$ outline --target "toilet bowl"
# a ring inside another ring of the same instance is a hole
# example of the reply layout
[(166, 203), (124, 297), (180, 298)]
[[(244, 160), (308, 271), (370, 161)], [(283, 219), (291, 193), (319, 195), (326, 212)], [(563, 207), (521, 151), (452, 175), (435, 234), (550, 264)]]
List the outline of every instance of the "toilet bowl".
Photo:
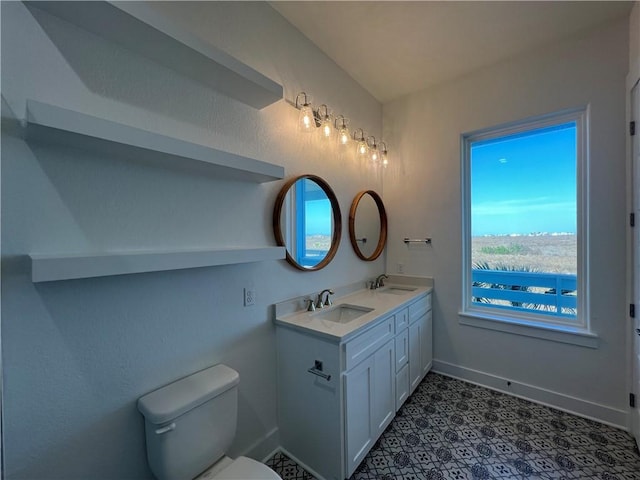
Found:
[(229, 457), (225, 457), (212, 467), (196, 478), (195, 480), (244, 480), (251, 479), (274, 480), (281, 480), (281, 477), (263, 464), (247, 457), (242, 456), (233, 460)]
[(138, 408), (145, 418), (145, 428), (148, 463), (154, 475), (160, 480), (214, 479), (219, 480), (279, 480), (279, 476), (265, 465), (247, 457), (239, 457), (234, 460), (225, 456), (235, 437), (237, 421), (237, 395), (239, 376), (236, 371), (224, 365), (219, 364), (183, 378), (141, 397), (138, 401)]

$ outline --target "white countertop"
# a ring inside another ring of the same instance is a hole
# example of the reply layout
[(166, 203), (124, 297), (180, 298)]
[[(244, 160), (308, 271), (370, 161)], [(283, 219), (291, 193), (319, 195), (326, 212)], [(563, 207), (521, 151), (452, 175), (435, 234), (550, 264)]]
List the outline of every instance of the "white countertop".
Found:
[[(283, 315), (277, 315), (275, 319), (276, 325), (308, 331), (310, 333), (342, 342), (366, 329), (367, 325), (373, 325), (376, 321), (432, 291), (432, 286), (412, 285), (403, 282), (390, 284), (376, 290), (365, 289), (359, 290), (335, 300), (332, 306), (310, 312), (305, 310)], [(319, 314), (344, 304), (374, 309), (346, 323), (340, 323), (321, 318)], [(395, 287), (416, 289), (402, 294), (390, 294), (384, 292)]]

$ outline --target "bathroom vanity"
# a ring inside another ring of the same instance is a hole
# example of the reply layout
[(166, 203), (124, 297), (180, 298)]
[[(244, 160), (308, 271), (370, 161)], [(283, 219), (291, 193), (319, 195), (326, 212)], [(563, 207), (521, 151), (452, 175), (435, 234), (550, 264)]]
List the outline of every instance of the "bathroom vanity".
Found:
[(281, 444), (285, 452), (315, 475), (322, 478), (340, 480), (350, 477), (406, 400), (431, 368), (432, 346), (431, 283), (427, 281), (416, 284), (393, 284), (374, 290), (362, 289), (341, 297), (330, 307), (310, 312), (304, 310), (286, 313), (276, 306), (276, 325), (278, 376), (278, 413)]

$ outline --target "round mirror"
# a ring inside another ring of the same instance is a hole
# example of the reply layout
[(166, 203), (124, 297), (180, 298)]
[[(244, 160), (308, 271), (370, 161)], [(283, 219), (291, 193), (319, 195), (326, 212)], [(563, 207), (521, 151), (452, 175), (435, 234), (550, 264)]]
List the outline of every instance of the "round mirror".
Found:
[(349, 216), (349, 233), (352, 246), (357, 256), (363, 260), (368, 261), (372, 261), (378, 258), (384, 249), (386, 244), (387, 232), (387, 215), (381, 198), (374, 190), (367, 190), (357, 194), (352, 203)]
[(313, 175), (302, 175), (287, 181), (278, 194), (274, 208), (273, 221), (274, 234), (278, 245), (286, 247), (286, 258), (289, 263), (298, 269), (308, 271), (318, 270), (326, 266), (336, 254), (341, 236), (341, 215), (339, 205), (335, 194), (328, 184), (320, 177)]

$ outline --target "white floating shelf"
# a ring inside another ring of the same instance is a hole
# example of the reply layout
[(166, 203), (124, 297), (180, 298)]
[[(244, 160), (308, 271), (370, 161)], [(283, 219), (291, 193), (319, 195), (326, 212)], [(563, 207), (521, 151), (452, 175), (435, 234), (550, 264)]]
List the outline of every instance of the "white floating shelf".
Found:
[(258, 109), (263, 108), (283, 98), (283, 87), (235, 58), (204, 41), (187, 30), (173, 23), (170, 19), (143, 2), (69, 1), (32, 1), (24, 3), (30, 8), (36, 7), (116, 43), (129, 50), (151, 59), (230, 97)]
[(144, 162), (163, 167), (186, 169), (199, 173), (213, 175), (221, 178), (261, 183), (282, 179), (284, 175), (284, 167), (159, 134), (44, 103), (27, 100), (26, 137), (28, 141), (63, 144)]
[(281, 259), (285, 259), (285, 247), (257, 247), (196, 250), (136, 252), (119, 252), (95, 254), (30, 255), (32, 271), (32, 283), (119, 275), (227, 265)]

